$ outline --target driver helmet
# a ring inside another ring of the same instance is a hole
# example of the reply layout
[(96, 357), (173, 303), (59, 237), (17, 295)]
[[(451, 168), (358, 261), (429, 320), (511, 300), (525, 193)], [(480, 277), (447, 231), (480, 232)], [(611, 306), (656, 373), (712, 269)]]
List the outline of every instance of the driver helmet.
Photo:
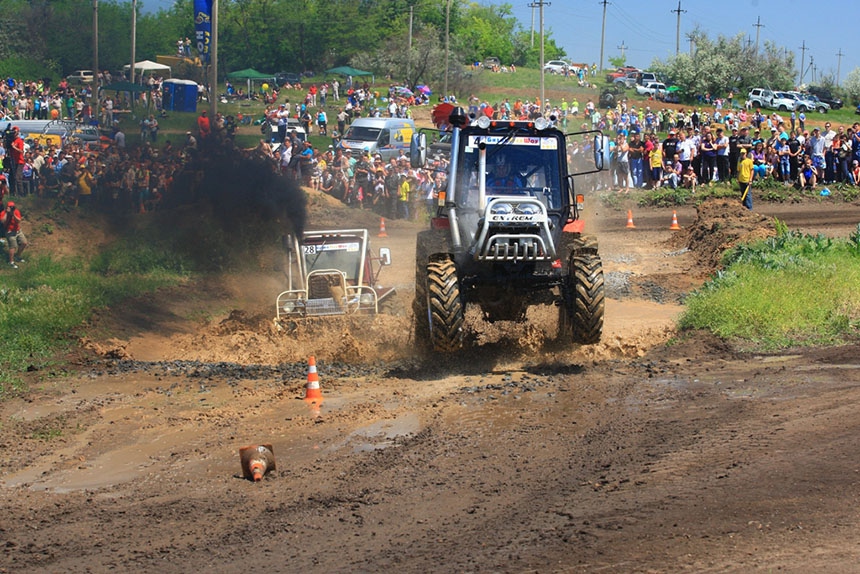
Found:
[(496, 154), (491, 161), (491, 165), (493, 174), (497, 177), (506, 177), (509, 173), (510, 167), (503, 154)]

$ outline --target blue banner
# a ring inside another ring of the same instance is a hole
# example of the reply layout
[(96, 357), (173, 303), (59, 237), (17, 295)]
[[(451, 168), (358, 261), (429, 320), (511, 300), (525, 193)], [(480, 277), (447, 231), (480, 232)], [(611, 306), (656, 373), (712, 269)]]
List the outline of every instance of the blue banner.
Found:
[(202, 63), (209, 63), (210, 59), (210, 54), (212, 30), (211, 18), (212, 10), (212, 0), (194, 0), (194, 14), (196, 45), (198, 54)]

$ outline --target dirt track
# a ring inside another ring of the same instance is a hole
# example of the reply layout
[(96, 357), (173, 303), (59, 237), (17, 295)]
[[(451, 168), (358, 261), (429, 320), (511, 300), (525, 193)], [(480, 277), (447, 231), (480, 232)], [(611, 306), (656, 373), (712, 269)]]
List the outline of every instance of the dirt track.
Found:
[[(778, 356), (749, 356), (702, 335), (676, 335), (672, 326), (685, 294), (705, 279), (709, 268), (670, 231), (671, 210), (634, 210), (637, 230), (625, 230), (626, 213), (599, 209), (588, 214), (589, 229), (599, 237), (609, 295), (604, 342), (591, 348), (561, 350), (544, 347), (537, 329), (488, 329), (474, 336), (482, 344), (457, 358), (424, 360), (412, 356), (407, 313), (351, 320), (315, 321), (283, 333), (271, 327), (274, 299), (284, 279), (264, 260), (258, 277), (224, 277), (220, 284), (176, 290), (170, 297), (144, 299), (96, 325), (112, 336), (84, 342), (75, 377), (33, 373), (32, 394), (1, 406), (3, 518), (0, 522), (0, 572), (239, 572), (376, 572), (392, 568), (408, 572), (560, 572), (857, 571), (860, 528), (857, 445), (860, 428), (854, 405), (860, 397), (860, 362), (856, 347), (804, 351)], [(846, 236), (860, 219), (858, 206), (760, 205), (761, 211), (804, 231)], [(403, 309), (409, 306), (416, 225), (388, 221), (387, 231), (395, 262), (382, 278), (399, 289)], [(238, 448), (258, 443), (273, 443), (278, 468), (257, 484), (241, 479)], [(325, 401), (317, 411), (301, 400), (309, 354), (316, 354)], [(350, 212), (343, 223), (373, 227), (378, 223), (371, 214)], [(691, 226), (696, 214), (686, 209), (677, 212), (682, 226)]]

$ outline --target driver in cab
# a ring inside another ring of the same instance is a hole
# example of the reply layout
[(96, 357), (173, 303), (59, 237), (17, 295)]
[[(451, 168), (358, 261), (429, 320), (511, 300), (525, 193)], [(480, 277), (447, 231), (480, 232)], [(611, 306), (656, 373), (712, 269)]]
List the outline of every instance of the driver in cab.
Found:
[(510, 165), (506, 158), (503, 154), (498, 154), (490, 159), (490, 165), (486, 180), (486, 193), (489, 195), (503, 195), (520, 194), (526, 186), (525, 180), (517, 174), (513, 173)]

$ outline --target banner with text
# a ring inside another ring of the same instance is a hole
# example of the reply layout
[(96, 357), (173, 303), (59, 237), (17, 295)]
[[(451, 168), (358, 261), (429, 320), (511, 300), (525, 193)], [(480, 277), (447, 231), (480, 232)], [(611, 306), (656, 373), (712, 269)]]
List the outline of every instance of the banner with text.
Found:
[(210, 53), (212, 32), (211, 17), (213, 0), (194, 0), (194, 18), (195, 24), (196, 46), (201, 62), (205, 63), (209, 63), (210, 59)]

